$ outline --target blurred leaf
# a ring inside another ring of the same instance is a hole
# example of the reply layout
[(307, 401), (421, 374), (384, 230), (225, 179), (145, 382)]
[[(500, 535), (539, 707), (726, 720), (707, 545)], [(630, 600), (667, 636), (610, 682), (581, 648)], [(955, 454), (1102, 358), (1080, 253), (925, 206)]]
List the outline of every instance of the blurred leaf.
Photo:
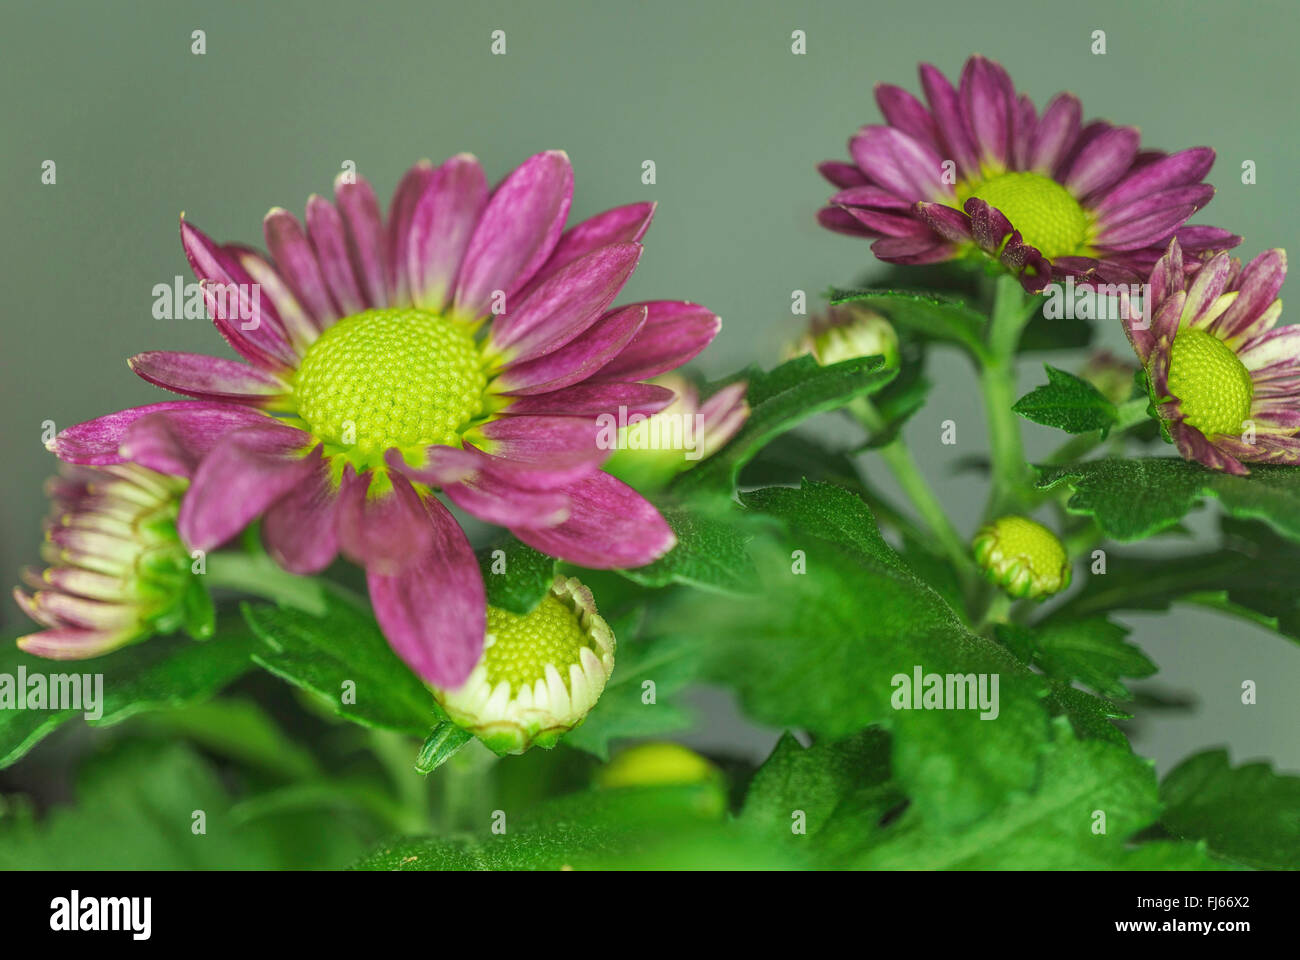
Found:
[(0, 818), (0, 869), (253, 869), (339, 866), (358, 854), (365, 837), (340, 818), (295, 816), (251, 825), (238, 823), (231, 813), (231, 800), (215, 771), (191, 749), (179, 743), (160, 744), (128, 741), (109, 753), (90, 760), (78, 776), (75, 805), (54, 807), (41, 822), (26, 815)]
[(531, 612), (546, 594), (553, 582), (555, 573), (555, 560), (511, 536), (476, 552), (489, 604), (516, 614), (523, 615)]
[(1046, 702), (1054, 716), (1064, 715), (1069, 721), (1077, 737), (1106, 740), (1126, 748), (1130, 745), (1127, 736), (1110, 721), (1117, 719), (1131, 719), (1132, 715), (1121, 710), (1110, 701), (1077, 689), (1068, 683), (1055, 681)]
[(1049, 383), (1034, 389), (1017, 401), (1012, 409), (1021, 416), (1036, 423), (1058, 428), (1073, 434), (1081, 434), (1099, 430), (1105, 432), (1115, 423), (1118, 415), (1115, 405), (1088, 382), (1050, 365), (1045, 365)]
[(1232, 768), (1226, 749), (1209, 750), (1189, 757), (1166, 776), (1159, 790), (1164, 809), (1160, 824), (1173, 835), (1187, 840), (1204, 841), (1215, 855), (1243, 865), (1266, 869), (1300, 868), (1300, 777), (1276, 774), (1267, 763), (1252, 763)]
[(682, 866), (696, 840), (719, 839), (729, 831), (723, 820), (725, 801), (716, 783), (591, 790), (554, 799), (524, 811), (504, 810), (504, 833), (493, 833), (490, 821), (478, 833), (439, 838), (398, 838), (385, 843), (355, 865), (356, 870), (545, 870), (580, 868)]
[[(619, 637), (614, 671), (602, 695), (583, 723), (565, 736), (563, 743), (592, 754), (603, 760), (608, 760), (610, 742), (619, 739), (653, 737), (689, 727), (692, 719), (687, 709), (677, 703), (678, 695), (699, 671), (705, 642), (700, 638), (673, 635), (646, 639)], [(645, 703), (646, 683), (653, 683), (654, 703)]]
[[(243, 604), (243, 610), (250, 627), (265, 645), (253, 655), (254, 661), (275, 675), (312, 694), (334, 714), (362, 725), (425, 737), (442, 718), (430, 691), (392, 651), (371, 614), (332, 594), (327, 598), (327, 613), (321, 618), (296, 610), (265, 605)], [(345, 693), (355, 697), (355, 702), (344, 702)]]
[(1237, 517), (1261, 519), (1290, 540), (1300, 540), (1300, 467), (1254, 464), (1250, 476), (1242, 477), (1214, 471), (1178, 458), (1145, 458), (1141, 459), (1103, 459), (1057, 467), (1040, 468), (1039, 488), (1050, 489), (1064, 482), (1075, 491), (1066, 506), (1071, 513), (1092, 515), (1106, 536), (1125, 541), (1144, 539), (1176, 524), (1205, 497), (1217, 497), (1226, 513)]
[(896, 326), (930, 339), (958, 344), (974, 357), (983, 357), (986, 351), (983, 342), (983, 331), (986, 324), (984, 316), (960, 300), (907, 291), (866, 289), (832, 291), (831, 302), (836, 305), (851, 302), (872, 308), (883, 314)]
[(319, 772), (315, 759), (308, 751), (289, 739), (260, 706), (249, 699), (221, 698), (147, 716), (140, 722), (143, 729), (170, 737), (184, 738), (209, 751), (251, 767), (256, 767), (283, 778), (298, 779), (314, 776)]
[[(46, 660), (23, 653), (10, 641), (0, 645), (0, 676), (12, 677), (17, 685), (19, 670), (28, 678), (103, 674), (101, 716), (87, 721), (93, 726), (109, 726), (142, 712), (184, 706), (205, 700), (253, 667), (249, 656), (258, 644), (247, 628), (235, 618), (227, 618), (211, 639), (200, 642), (174, 637), (156, 637), (96, 659), (76, 662)], [(13, 764), (50, 732), (87, 711), (70, 709), (60, 710), (0, 709), (0, 768)], [(3, 681), (0, 681), (0, 703), (4, 702)]]
[(769, 371), (750, 369), (740, 374), (749, 384), (747, 395), (751, 413), (743, 428), (723, 449), (679, 476), (673, 487), (686, 491), (711, 489), (730, 492), (741, 470), (765, 445), (813, 415), (842, 407), (855, 397), (878, 390), (896, 374), (894, 369), (882, 369), (883, 357), (860, 358), (822, 367), (809, 355), (802, 355)]

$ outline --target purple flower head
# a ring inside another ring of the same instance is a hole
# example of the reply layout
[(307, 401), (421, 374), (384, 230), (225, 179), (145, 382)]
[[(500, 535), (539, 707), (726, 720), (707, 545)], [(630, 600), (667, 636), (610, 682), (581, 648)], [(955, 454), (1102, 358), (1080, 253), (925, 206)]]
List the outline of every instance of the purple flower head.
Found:
[(1211, 468), (1242, 475), (1247, 474), (1246, 462), (1300, 463), (1300, 326), (1275, 328), (1283, 307), (1278, 295), (1287, 271), (1284, 250), (1266, 250), (1245, 266), (1221, 252), (1188, 276), (1179, 242), (1174, 240), (1151, 274), (1147, 295), (1152, 301), (1150, 312), (1124, 307), (1125, 330), (1146, 373), (1155, 410), (1182, 456)]
[(491, 189), (476, 158), (461, 154), (436, 167), (419, 163), (401, 179), (385, 220), (370, 186), (360, 177), (339, 177), (333, 204), (316, 195), (308, 200), (305, 222), (277, 207), (264, 220), (268, 257), (241, 245), (218, 245), (183, 218), (181, 238), (216, 326), (243, 362), (175, 352), (148, 352), (131, 359), (132, 370), (151, 382), (195, 399), (130, 409), (65, 430), (52, 445), (60, 458), (82, 464), (137, 463), (191, 480), (178, 517), (180, 534), (196, 550), (217, 547), (260, 516), (266, 549), (285, 569), (306, 574), (322, 570), (340, 553), (365, 567), (375, 614), (396, 652), (426, 681), (450, 689), (463, 683), (484, 649), (485, 599), (479, 569), (464, 533), (435, 491), (472, 516), (505, 527), (537, 550), (589, 568), (634, 567), (648, 563), (674, 546), (674, 534), (650, 502), (600, 469), (609, 452), (597, 443), (596, 418), (621, 408), (651, 415), (673, 401), (672, 391), (642, 382), (688, 362), (710, 342), (720, 326), (714, 313), (686, 302), (660, 301), (611, 306), (638, 263), (653, 204), (620, 206), (565, 229), (573, 188), (572, 168), (563, 151), (535, 154)]
[(1098, 121), (1083, 123), (1081, 103), (1072, 94), (1059, 94), (1039, 113), (1026, 94), (1018, 94), (1005, 70), (997, 63), (976, 55), (968, 60), (956, 88), (934, 67), (923, 63), (919, 73), (928, 106), (900, 87), (881, 84), (875, 94), (886, 123), (864, 126), (848, 143), (853, 163), (827, 161), (819, 170), (838, 190), (818, 216), (824, 227), (851, 235), (873, 238), (872, 251), (881, 261), (922, 265), (971, 255), (992, 258), (1019, 276), (1026, 290), (1039, 292), (1055, 277), (1107, 283), (1139, 283), (1175, 235), (1188, 256), (1235, 246), (1241, 239), (1219, 228), (1184, 225), (1214, 194), (1202, 180), (1214, 161), (1214, 151), (1203, 146), (1171, 154), (1141, 149), (1138, 130)]

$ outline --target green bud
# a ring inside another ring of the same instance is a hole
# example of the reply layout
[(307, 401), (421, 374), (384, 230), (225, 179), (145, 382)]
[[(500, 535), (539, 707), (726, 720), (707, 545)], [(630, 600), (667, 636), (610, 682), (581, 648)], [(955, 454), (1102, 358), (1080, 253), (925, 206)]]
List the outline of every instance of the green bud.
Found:
[(434, 689), (435, 696), (450, 719), (499, 754), (521, 754), (534, 745), (551, 749), (567, 731), (580, 724), (597, 701), (614, 666), (615, 636), (597, 612), (591, 592), (578, 579), (557, 576), (549, 592), (529, 614), (519, 615), (489, 605), (484, 654), (464, 684), (455, 690)]
[(1050, 530), (1035, 521), (1019, 516), (1005, 516), (981, 528), (973, 541), (974, 556), (987, 577), (1014, 597), (1042, 599), (1066, 589), (1071, 582), (1071, 567), (1064, 545)]
[(789, 357), (811, 353), (820, 365), (829, 365), (860, 357), (883, 356), (886, 367), (897, 367), (900, 361), (898, 336), (889, 321), (871, 309), (851, 303), (831, 307), (826, 314), (814, 318), (807, 333), (786, 350)]

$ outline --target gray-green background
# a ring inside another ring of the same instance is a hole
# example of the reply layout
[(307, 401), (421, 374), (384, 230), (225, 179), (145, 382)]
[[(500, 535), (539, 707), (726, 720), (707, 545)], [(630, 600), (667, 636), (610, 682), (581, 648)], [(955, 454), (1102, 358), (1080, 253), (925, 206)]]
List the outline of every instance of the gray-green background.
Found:
[[(187, 271), (176, 232), (179, 211), (218, 239), (260, 242), (260, 218), (272, 204), (300, 211), (309, 192), (327, 192), (343, 162), (351, 160), (385, 198), (412, 161), (474, 151), (494, 179), (540, 148), (566, 148), (576, 168), (575, 218), (642, 198), (660, 202), (644, 258), (625, 296), (697, 299), (723, 315), (724, 331), (702, 364), (710, 374), (772, 359), (796, 326), (789, 309), (791, 290), (820, 291), (853, 278), (871, 259), (864, 243), (818, 229), (812, 215), (830, 191), (812, 169), (820, 159), (841, 156), (855, 127), (878, 119), (870, 88), (882, 80), (916, 89), (915, 62), (928, 59), (953, 76), (972, 51), (999, 59), (1038, 103), (1067, 87), (1082, 97), (1087, 114), (1141, 126), (1147, 145), (1168, 149), (1207, 143), (1219, 151), (1216, 200), (1199, 218), (1245, 235), (1241, 255), (1295, 243), (1297, 22), (1294, 2), (893, 3), (577, 2), (16, 3), (5, 0), (0, 30), (0, 262), (3, 273), (3, 581), (35, 559), (43, 507), (39, 484), (53, 466), (39, 439), (43, 420), (62, 426), (163, 395), (127, 372), (124, 358), (145, 348), (221, 352), (208, 322), (152, 319), (152, 287)], [(1235, 760), (1272, 756), (1285, 768), (1300, 769), (1295, 690), (1300, 683), (1300, 651), (1285, 640), (1212, 614), (1184, 612), (1134, 619), (1135, 638), (1161, 666), (1164, 688), (1194, 693), (1197, 709), (1152, 719), (1137, 731), (1137, 746), (1165, 767), (1198, 746), (1230, 742)], [(963, 531), (969, 531), (984, 497), (980, 482), (950, 472), (951, 461), (984, 448), (973, 381), (957, 357), (936, 360), (933, 404), (910, 427), (909, 438)], [(771, 737), (743, 726), (724, 697), (702, 698), (714, 719), (696, 743), (763, 751)], [(938, 423), (952, 417), (960, 426), (956, 448), (938, 444)], [(1242, 679), (1259, 683), (1259, 706), (1238, 704)], [(1029, 450), (1043, 452), (1055, 438), (1034, 427)], [(505, 30), (508, 54), (490, 55), (490, 34)], [(1239, 183), (1243, 160), (1257, 162), (1258, 184)], [(1107, 55), (1091, 54), (1092, 31), (1106, 31)], [(791, 54), (791, 32), (807, 34), (807, 55)], [(41, 164), (57, 163), (57, 184), (41, 185)], [(206, 31), (206, 55), (190, 53), (195, 29)], [(646, 159), (658, 165), (655, 186), (639, 180)], [(1031, 363), (1021, 373), (1026, 387), (1042, 379)], [(1124, 351), (1123, 336), (1111, 329), (1105, 341)]]

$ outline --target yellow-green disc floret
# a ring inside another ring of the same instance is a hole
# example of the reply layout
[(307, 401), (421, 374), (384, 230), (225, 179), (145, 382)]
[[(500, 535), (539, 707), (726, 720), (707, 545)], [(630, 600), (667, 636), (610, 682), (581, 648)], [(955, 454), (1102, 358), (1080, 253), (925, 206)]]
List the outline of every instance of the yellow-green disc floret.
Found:
[(1253, 384), (1250, 374), (1231, 347), (1213, 335), (1202, 330), (1187, 329), (1178, 333), (1172, 344), (1167, 391), (1179, 400), (1185, 422), (1207, 436), (1240, 434), (1250, 414), (1253, 397)]
[(1070, 585), (1071, 569), (1065, 547), (1053, 532), (1035, 521), (1019, 516), (1005, 516), (981, 528), (973, 543), (975, 558), (988, 577), (1013, 596), (1039, 599), (1059, 592)]
[(344, 449), (363, 461), (376, 466), (386, 450), (443, 444), (458, 445), (460, 432), (482, 409), (486, 375), (471, 327), (416, 308), (368, 310), (341, 320), (325, 331), (308, 349), (294, 380), (295, 410), (316, 438)]
[(484, 653), (488, 683), (494, 687), (504, 680), (514, 689), (534, 682), (543, 676), (547, 664), (554, 665), (567, 685), (570, 665), (580, 663), (580, 650), (589, 643), (573, 610), (553, 594), (547, 594), (530, 614), (519, 615), (491, 606), (487, 610), (487, 635), (491, 640)]
[(977, 197), (1002, 212), (1026, 242), (1049, 259), (1083, 254), (1089, 227), (1089, 216), (1065, 187), (1048, 177), (1033, 172), (1009, 172), (989, 179), (970, 188), (958, 190), (958, 207), (971, 197)]

